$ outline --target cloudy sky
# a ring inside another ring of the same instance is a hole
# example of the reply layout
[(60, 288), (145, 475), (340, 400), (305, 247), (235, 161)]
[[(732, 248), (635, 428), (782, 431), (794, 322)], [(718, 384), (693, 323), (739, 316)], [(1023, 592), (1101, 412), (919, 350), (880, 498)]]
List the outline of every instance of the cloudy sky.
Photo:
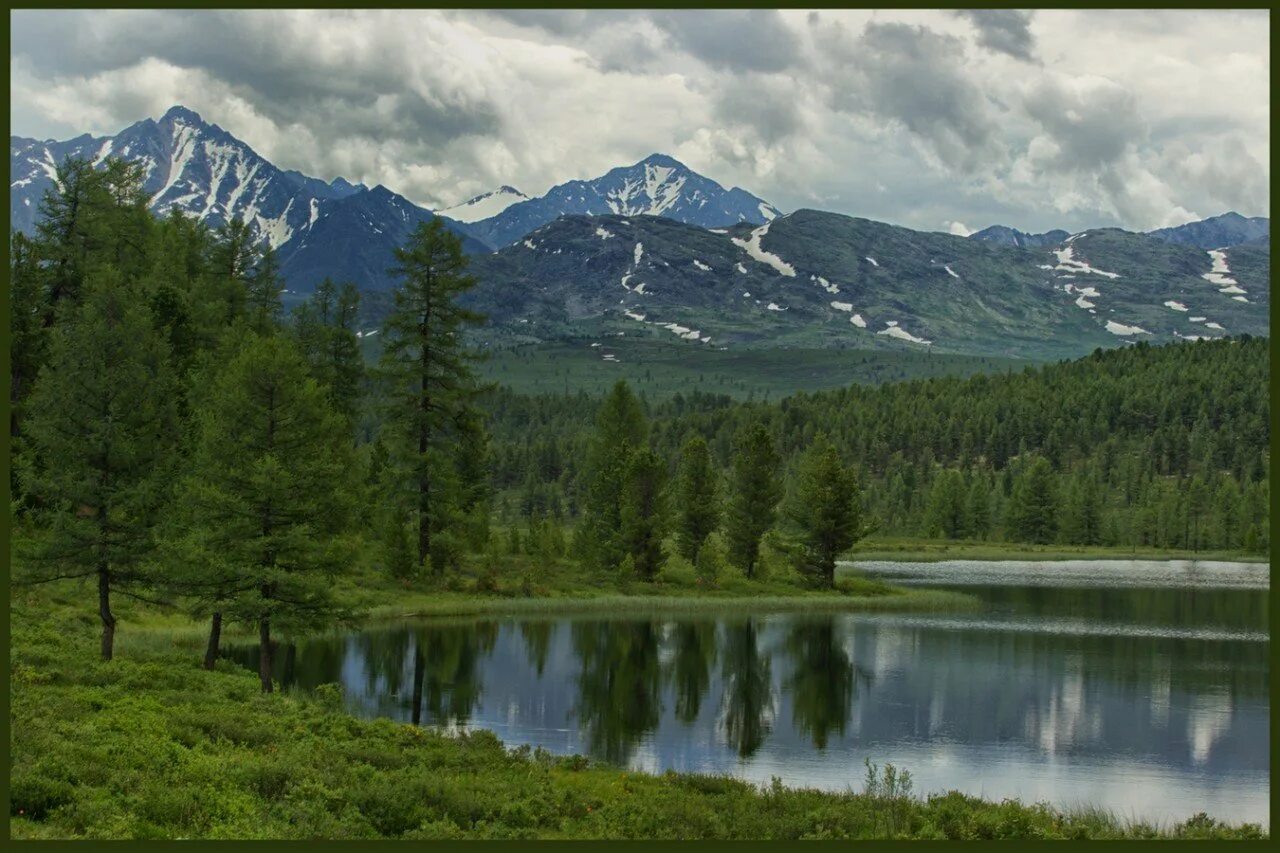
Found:
[(615, 11), (379, 12), (16, 11), (11, 14), (11, 132), (39, 138), (111, 133), (180, 102), (244, 140), (275, 164), (315, 176), (381, 183), (428, 207), (445, 207), (505, 182), (533, 196), (564, 180), (593, 177), (656, 152), (668, 153), (726, 186), (740, 185), (786, 210), (815, 207), (932, 230), (962, 231), (998, 222), (1029, 230), (1107, 225), (1149, 230), (1231, 210), (1269, 216), (1269, 19), (1266, 12)]

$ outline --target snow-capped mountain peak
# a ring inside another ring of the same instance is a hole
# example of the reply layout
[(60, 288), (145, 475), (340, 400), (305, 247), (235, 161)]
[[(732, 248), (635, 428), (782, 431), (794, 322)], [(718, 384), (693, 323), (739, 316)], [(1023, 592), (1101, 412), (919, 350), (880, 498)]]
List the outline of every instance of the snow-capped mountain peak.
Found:
[(448, 208), (440, 209), (437, 213), (462, 222), (474, 222), (498, 215), (513, 204), (526, 200), (530, 198), (512, 186), (504, 185), (497, 189), (474, 197), (466, 201)]
[[(366, 285), (386, 287), (391, 251), (404, 242), (415, 223), (431, 219), (434, 215), (380, 185), (372, 189), (338, 178), (328, 181), (277, 168), (239, 139), (185, 107), (175, 105), (158, 120), (147, 118), (109, 137), (82, 136), (64, 141), (11, 137), (11, 228), (31, 233), (43, 194), (55, 185), (58, 165), (70, 156), (101, 165), (109, 155), (140, 164), (152, 212), (162, 216), (175, 208), (215, 228), (235, 217), (245, 222), (253, 235), (279, 250), (282, 269), (296, 289), (305, 289), (325, 276), (360, 278)], [(489, 247), (463, 234), (464, 249), (483, 253)]]
[(728, 226), (743, 222), (761, 225), (779, 215), (779, 210), (740, 188), (728, 189), (694, 171), (673, 157), (655, 153), (629, 166), (618, 167), (595, 179), (570, 181), (552, 188), (543, 196), (512, 204), (497, 214), (475, 222), (476, 233), (492, 245), (501, 246), (516, 242), (535, 229), (563, 215), (655, 215), (706, 228)]

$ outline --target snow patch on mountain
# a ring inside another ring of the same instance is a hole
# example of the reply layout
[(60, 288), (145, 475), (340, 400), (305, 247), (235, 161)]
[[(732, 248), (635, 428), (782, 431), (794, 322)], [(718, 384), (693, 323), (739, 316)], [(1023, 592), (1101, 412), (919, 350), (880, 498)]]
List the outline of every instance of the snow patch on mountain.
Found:
[(1129, 336), (1141, 334), (1151, 334), (1147, 330), (1135, 325), (1127, 325), (1111, 320), (1107, 320), (1105, 326), (1107, 331), (1118, 336)]
[(886, 321), (886, 328), (876, 333), (878, 335), (887, 336), (906, 341), (919, 344), (927, 345), (931, 344), (931, 341), (923, 339), (908, 332), (899, 325), (898, 321)]
[[(1059, 250), (1053, 250), (1053, 254), (1057, 257), (1058, 262), (1055, 269), (1073, 272), (1086, 273), (1098, 275), (1113, 279), (1118, 279), (1120, 274), (1097, 269), (1085, 262), (1074, 260), (1074, 248), (1069, 245)], [(1079, 235), (1075, 235), (1067, 240), (1069, 242)]]
[(831, 282), (823, 276), (811, 275), (810, 280), (816, 283), (829, 293), (833, 295), (838, 294), (840, 291), (839, 287)]
[(504, 185), (497, 189), (474, 197), (464, 202), (436, 211), (440, 214), (461, 222), (472, 223), (498, 215), (513, 204), (527, 200), (529, 197), (513, 187)]
[(1182, 312), (1186, 312), (1189, 310), (1185, 304), (1171, 300), (1163, 303), (1164, 306), (1176, 311)]
[(766, 224), (753, 230), (748, 239), (732, 238), (732, 242), (747, 253), (750, 257), (760, 263), (768, 265), (782, 275), (789, 277), (796, 277), (796, 269), (776, 255), (764, 250), (761, 245), (761, 240), (767, 233), (770, 225)]

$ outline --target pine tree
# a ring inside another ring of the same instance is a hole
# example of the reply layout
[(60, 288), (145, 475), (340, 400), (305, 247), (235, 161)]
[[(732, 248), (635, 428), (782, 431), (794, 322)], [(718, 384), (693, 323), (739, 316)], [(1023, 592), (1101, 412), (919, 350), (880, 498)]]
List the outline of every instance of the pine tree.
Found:
[(991, 521), (992, 517), (991, 500), (988, 486), (984, 478), (976, 474), (972, 479), (966, 500), (965, 512), (969, 522), (971, 535), (984, 540), (991, 533)]
[(9, 303), (10, 355), (10, 435), (13, 440), (19, 435), (23, 406), (47, 354), (48, 334), (43, 322), (44, 296), (46, 275), (36, 251), (36, 246), (20, 232), (15, 232), (11, 238)]
[(632, 558), (637, 574), (644, 579), (651, 579), (657, 575), (665, 560), (662, 545), (665, 534), (666, 519), (663, 490), (666, 476), (665, 462), (652, 450), (644, 448), (630, 453), (624, 471), (619, 515), (621, 543), (625, 553)]
[(776, 518), (777, 506), (782, 496), (782, 487), (779, 477), (780, 460), (769, 433), (762, 424), (754, 424), (739, 435), (734, 451), (731, 486), (726, 514), (726, 536), (731, 560), (740, 567), (748, 578), (755, 577), (761, 540), (766, 532), (772, 528)]
[(203, 328), (222, 328), (245, 316), (249, 285), (259, 254), (248, 225), (238, 218), (233, 218), (216, 230), (210, 250), (210, 279), (197, 295), (197, 313)]
[(183, 480), (181, 504), (188, 533), (188, 553), (199, 555), (185, 568), (177, 567), (173, 582), (194, 597), (214, 619), (211, 648), (222, 618), (258, 625), (262, 691), (272, 692), (272, 628), (310, 628), (328, 624), (343, 611), (332, 600), (332, 580), (347, 561), (341, 535), (351, 513), (352, 448), (341, 420), (328, 403), (324, 390), (310, 377), (295, 345), (288, 338), (251, 335), (217, 376), (198, 413), (199, 433), (189, 476)]
[(706, 441), (700, 436), (692, 436), (685, 444), (682, 450), (676, 493), (679, 516), (677, 528), (677, 541), (681, 554), (692, 562), (697, 562), (698, 552), (707, 538), (719, 525), (720, 509), (716, 475)]
[(475, 286), (475, 279), (466, 273), (468, 259), (463, 253), (460, 240), (438, 218), (418, 225), (406, 246), (396, 250), (396, 273), (402, 281), (394, 294), (394, 308), (382, 327), (385, 341), (381, 365), (388, 387), (388, 424), (397, 442), (396, 462), (412, 493), (411, 512), (416, 521), (418, 565), (428, 560), (438, 574), (452, 555), (442, 550), (432, 555), (433, 536), (447, 534), (441, 545), (449, 543), (450, 527), (460, 501), (454, 458), (459, 438), (478, 423), (474, 402), (479, 390), (471, 365), (479, 356), (467, 348), (462, 338), (468, 327), (480, 324), (484, 317), (459, 305), (458, 298)]
[(279, 262), (275, 250), (269, 245), (264, 245), (251, 272), (247, 273), (246, 290), (246, 306), (250, 327), (260, 334), (271, 334), (279, 324), (282, 311), (281, 295), (282, 285)]
[(581, 556), (603, 569), (615, 569), (622, 560), (626, 550), (622, 540), (622, 524), (621, 513), (627, 468), (632, 454), (645, 446), (648, 429), (641, 404), (625, 381), (619, 380), (605, 398), (597, 414), (595, 431), (591, 439), (586, 461), (588, 482), (585, 511), (580, 541), (575, 537)]
[(788, 519), (800, 531), (796, 558), (798, 571), (816, 585), (833, 588), (836, 558), (870, 531), (862, 517), (861, 492), (854, 471), (843, 464), (836, 449), (825, 436), (820, 436), (803, 455), (799, 463), (795, 490), (787, 507)]
[(1008, 533), (1014, 541), (1041, 544), (1053, 543), (1057, 527), (1057, 515), (1058, 505), (1054, 488), (1053, 472), (1048, 460), (1037, 456), (1015, 479), (1007, 513), (1006, 525)]
[(101, 654), (104, 661), (112, 658), (116, 621), (111, 608), (112, 592), (136, 595), (153, 581), (144, 561), (154, 550), (158, 510), (163, 503), (177, 437), (174, 381), (169, 368), (169, 354), (140, 293), (121, 284), (116, 276), (106, 269), (88, 282), (81, 306), (55, 328), (49, 361), (41, 372), (29, 402), (28, 432), (37, 458), (26, 486), (41, 501), (49, 526), (29, 581), (96, 576), (102, 633)]
[(966, 514), (966, 497), (963, 474), (959, 470), (949, 469), (938, 472), (930, 491), (924, 526), (927, 535), (940, 535), (949, 539), (960, 539), (967, 535), (969, 526)]
[(356, 329), (360, 297), (357, 288), (348, 281), (340, 289), (327, 277), (316, 289), (311, 298), (296, 309), (294, 328), (311, 371), (311, 375), (328, 388), (335, 407), (353, 423), (359, 406), (364, 369), (364, 362)]

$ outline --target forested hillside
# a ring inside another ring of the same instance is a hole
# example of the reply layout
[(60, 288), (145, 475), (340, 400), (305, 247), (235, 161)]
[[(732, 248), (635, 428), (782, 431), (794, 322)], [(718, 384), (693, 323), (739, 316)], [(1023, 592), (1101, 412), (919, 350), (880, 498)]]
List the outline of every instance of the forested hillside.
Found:
[[(670, 460), (688, 434), (704, 436), (719, 467), (730, 464), (733, 436), (751, 422), (766, 423), (785, 459), (792, 459), (820, 433), (828, 433), (846, 461), (858, 467), (865, 481), (867, 507), (883, 531), (897, 534), (1159, 547), (1265, 549), (1267, 540), (1269, 447), (1269, 341), (1245, 338), (1095, 352), (1085, 359), (1004, 375), (915, 381), (795, 396), (776, 404), (737, 403), (722, 395), (679, 396), (651, 407), (653, 445)], [(581, 461), (589, 436), (592, 402), (586, 395), (526, 397), (499, 392), (492, 405), (496, 483), (512, 491), (511, 511), (574, 515), (581, 503)]]

